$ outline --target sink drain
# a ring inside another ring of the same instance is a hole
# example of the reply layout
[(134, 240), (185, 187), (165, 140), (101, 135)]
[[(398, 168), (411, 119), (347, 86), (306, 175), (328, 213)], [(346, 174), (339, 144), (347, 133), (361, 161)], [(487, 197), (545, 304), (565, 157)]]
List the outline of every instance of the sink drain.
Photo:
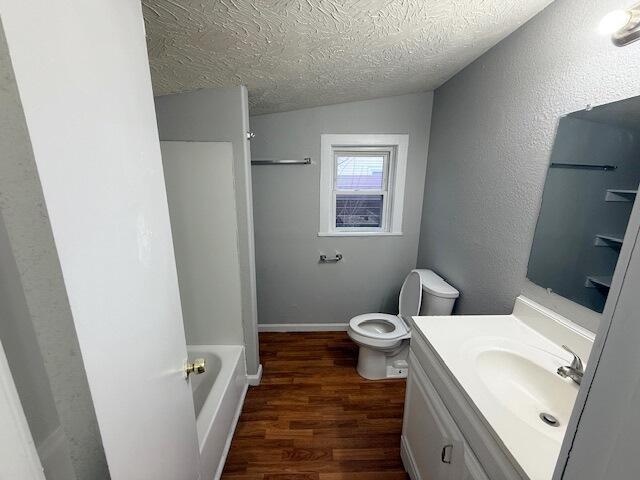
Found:
[(557, 419), (557, 418), (552, 415), (548, 413), (542, 412), (539, 416), (542, 421), (546, 424), (553, 427), (556, 427), (560, 425), (560, 423)]

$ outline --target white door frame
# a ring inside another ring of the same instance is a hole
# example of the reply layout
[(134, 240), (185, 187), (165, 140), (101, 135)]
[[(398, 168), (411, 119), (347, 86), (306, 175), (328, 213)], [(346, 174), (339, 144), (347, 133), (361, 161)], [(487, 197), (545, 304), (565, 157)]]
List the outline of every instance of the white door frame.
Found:
[(2, 343), (0, 341), (0, 478), (32, 480), (45, 480), (43, 470), (12, 376)]

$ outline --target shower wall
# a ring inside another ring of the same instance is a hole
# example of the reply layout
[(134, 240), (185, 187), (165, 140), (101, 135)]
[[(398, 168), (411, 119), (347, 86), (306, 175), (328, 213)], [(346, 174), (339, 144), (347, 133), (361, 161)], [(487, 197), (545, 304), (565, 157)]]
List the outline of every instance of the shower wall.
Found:
[(234, 194), (233, 150), (230, 142), (163, 142), (161, 146), (163, 163), (178, 275), (186, 339), (189, 345), (243, 345), (242, 305), (238, 240), (238, 227)]

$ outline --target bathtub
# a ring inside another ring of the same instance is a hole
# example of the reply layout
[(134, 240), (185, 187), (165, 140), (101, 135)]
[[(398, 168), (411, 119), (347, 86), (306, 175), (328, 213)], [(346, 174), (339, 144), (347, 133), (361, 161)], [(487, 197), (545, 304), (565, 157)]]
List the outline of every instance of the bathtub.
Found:
[(220, 478), (236, 425), (241, 412), (247, 388), (247, 380), (243, 346), (199, 345), (197, 346), (188, 346), (189, 359), (206, 358), (206, 370), (204, 374), (191, 376), (190, 379), (193, 395), (196, 418), (196, 423), (200, 455), (201, 480), (211, 480)]

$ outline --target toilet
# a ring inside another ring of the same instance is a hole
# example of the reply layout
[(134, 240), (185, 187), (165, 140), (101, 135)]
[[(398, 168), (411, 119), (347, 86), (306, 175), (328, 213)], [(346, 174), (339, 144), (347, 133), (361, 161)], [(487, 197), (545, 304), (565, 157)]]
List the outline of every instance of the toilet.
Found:
[(409, 372), (407, 360), (409, 341), (413, 324), (412, 316), (450, 315), (456, 300), (459, 296), (459, 291), (450, 285), (433, 271), (425, 269), (415, 269), (410, 272), (403, 283), (399, 297), (399, 314), (367, 313), (352, 318), (349, 323), (348, 335), (359, 347), (357, 370), (362, 377), (373, 380), (389, 378), (405, 378)]

